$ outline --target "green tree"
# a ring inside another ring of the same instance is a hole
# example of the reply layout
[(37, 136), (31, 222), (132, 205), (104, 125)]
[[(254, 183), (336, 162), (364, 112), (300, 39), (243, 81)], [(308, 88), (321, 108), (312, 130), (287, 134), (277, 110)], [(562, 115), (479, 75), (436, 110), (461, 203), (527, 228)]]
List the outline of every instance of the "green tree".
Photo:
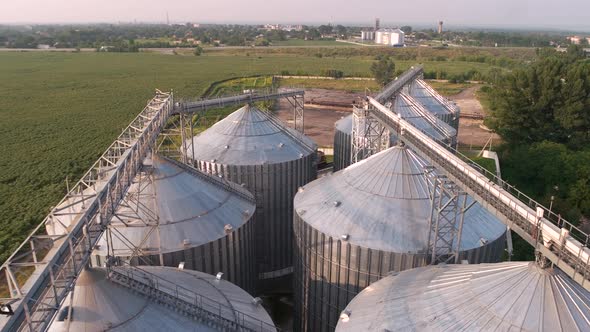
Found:
[(387, 57), (382, 57), (381, 59), (375, 62), (371, 65), (370, 69), (374, 77), (376, 82), (381, 85), (384, 86), (390, 82), (393, 78), (395, 71), (395, 64), (391, 58)]
[(195, 56), (199, 56), (202, 55), (203, 51), (203, 48), (201, 46), (197, 45), (194, 50), (194, 52), (193, 52)]

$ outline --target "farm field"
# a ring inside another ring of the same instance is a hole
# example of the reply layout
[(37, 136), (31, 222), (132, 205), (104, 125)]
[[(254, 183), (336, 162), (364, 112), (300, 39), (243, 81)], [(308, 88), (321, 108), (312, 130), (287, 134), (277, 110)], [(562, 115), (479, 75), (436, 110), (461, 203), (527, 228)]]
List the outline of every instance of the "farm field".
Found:
[[(273, 54), (253, 56), (243, 54), (209, 54), (205, 56), (179, 56), (143, 53), (64, 53), (34, 52), (18, 53), (8, 52), (0, 55), (0, 156), (0, 261), (4, 260), (22, 240), (33, 226), (39, 223), (53, 205), (66, 193), (66, 177), (70, 183), (76, 182), (79, 178), (153, 95), (154, 88), (173, 90), (177, 98), (199, 97), (213, 82), (235, 77), (276, 74), (286, 71), (317, 75), (328, 69), (342, 70), (346, 76), (370, 76), (369, 68), (373, 60), (366, 57), (325, 57)], [(448, 72), (458, 72), (475, 68), (484, 72), (492, 67), (485, 63), (425, 62), (426, 70), (444, 69)], [(397, 69), (402, 70), (412, 65), (414, 61), (396, 61)]]

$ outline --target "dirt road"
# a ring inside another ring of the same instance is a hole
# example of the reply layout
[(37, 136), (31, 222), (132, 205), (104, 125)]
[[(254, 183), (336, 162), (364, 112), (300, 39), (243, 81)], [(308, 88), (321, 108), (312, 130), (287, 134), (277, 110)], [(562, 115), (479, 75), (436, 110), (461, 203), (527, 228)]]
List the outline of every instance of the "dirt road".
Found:
[[(483, 124), (483, 120), (465, 117), (461, 117), (459, 124), (459, 134), (458, 136), (459, 144), (465, 146), (472, 146), (476, 147), (485, 145), (491, 137), (494, 144), (499, 143), (501, 139), (498, 135), (481, 128)], [(485, 111), (476, 96), (476, 92), (481, 88), (481, 85), (474, 85), (453, 96), (448, 97), (459, 106), (462, 114), (470, 114), (486, 116)]]
[[(334, 126), (335, 122), (352, 112), (352, 104), (358, 102), (358, 99), (365, 94), (354, 93), (338, 90), (316, 89), (306, 89), (305, 96), (305, 134), (312, 139), (321, 147), (332, 146), (334, 137)], [(281, 99), (278, 106), (276, 113), (280, 119), (292, 126), (293, 120), (293, 114), (292, 107), (288, 101)]]

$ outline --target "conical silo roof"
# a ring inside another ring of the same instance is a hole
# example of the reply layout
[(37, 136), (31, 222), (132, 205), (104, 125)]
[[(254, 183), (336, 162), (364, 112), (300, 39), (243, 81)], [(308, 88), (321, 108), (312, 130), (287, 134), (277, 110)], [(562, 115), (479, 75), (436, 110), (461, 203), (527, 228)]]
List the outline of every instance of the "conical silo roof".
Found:
[[(255, 211), (254, 197), (248, 191), (235, 184), (209, 175), (190, 167), (155, 155), (152, 160), (145, 160), (143, 169), (134, 180), (127, 193), (123, 202), (118, 208), (110, 226), (113, 230), (112, 235), (112, 245), (117, 256), (127, 256), (133, 252), (130, 247), (137, 246), (142, 248), (144, 254), (167, 253), (205, 244), (225, 236), (228, 229), (237, 230), (251, 218)], [(102, 237), (98, 251), (101, 254), (106, 254), (106, 240)]]
[(412, 97), (405, 93), (401, 93), (394, 101), (394, 111), (400, 115), (405, 120), (409, 122), (417, 128), (428, 135), (432, 138), (439, 141), (443, 141), (457, 137), (457, 131), (449, 125), (435, 116), (436, 112), (428, 107), (424, 108), (425, 113), (421, 113), (417, 107), (419, 107), (419, 102)]
[[(394, 146), (340, 171), (312, 182), (304, 187), (295, 197), (295, 208), (298, 215), (308, 224), (322, 233), (338, 238), (346, 234), (350, 243), (363, 247), (398, 253), (420, 253), (426, 250), (428, 241), (431, 201), (429, 197), (429, 183), (424, 171), (426, 162), (406, 147)], [(466, 212), (461, 243), (461, 250), (467, 250), (479, 247), (489, 241), (496, 240), (505, 233), (506, 229), (504, 225), (479, 205), (476, 204)], [(468, 204), (473, 200), (468, 197)]]
[[(296, 131), (287, 127), (270, 113), (261, 110), (251, 105), (246, 105), (215, 124), (210, 128), (192, 139), (188, 141), (187, 153), (191, 159), (230, 165), (257, 165), (277, 163), (299, 159), (310, 154), (315, 153), (316, 145), (313, 141)], [(192, 146), (194, 142), (194, 157)]]
[(424, 267), (406, 271), (384, 278), (368, 287), (353, 299), (344, 311), (348, 317), (339, 321), (336, 331), (538, 331), (590, 331), (590, 293), (556, 269), (543, 269), (533, 262), (504, 262), (506, 263), (467, 265), (441, 265)]
[[(130, 289), (108, 279), (106, 270), (98, 268), (91, 268), (83, 271), (77, 281), (73, 290), (72, 315), (69, 331), (139, 331), (217, 331), (218, 329), (204, 321), (196, 321)], [(135, 277), (146, 272), (151, 276), (161, 281), (161, 289), (178, 285), (178, 296), (186, 301), (194, 300), (197, 294), (202, 296), (203, 307), (207, 310), (215, 310), (215, 314), (220, 313), (219, 304), (223, 307), (222, 313), (227, 320), (241, 321), (242, 317), (236, 317), (238, 313), (247, 314), (251, 320), (261, 322), (269, 327), (274, 326), (271, 319), (262, 306), (253, 304), (253, 298), (237, 286), (225, 280), (216, 280), (215, 276), (200, 272), (173, 268), (144, 266), (141, 270), (133, 269)], [(70, 303), (69, 295), (56, 319), (51, 325), (48, 331), (68, 331), (68, 321), (60, 320), (59, 316), (65, 317)], [(124, 271), (130, 268), (118, 268)]]
[(444, 97), (440, 96), (433, 90), (422, 80), (415, 80), (409, 88), (410, 95), (431, 112), (437, 116), (447, 114), (456, 115), (457, 111), (456, 107), (450, 104), (450, 102), (445, 101)]
[(352, 123), (353, 119), (352, 118), (352, 114), (349, 115), (344, 117), (339, 120), (335, 123), (335, 128), (340, 131), (344, 133), (346, 133), (350, 135), (352, 132)]

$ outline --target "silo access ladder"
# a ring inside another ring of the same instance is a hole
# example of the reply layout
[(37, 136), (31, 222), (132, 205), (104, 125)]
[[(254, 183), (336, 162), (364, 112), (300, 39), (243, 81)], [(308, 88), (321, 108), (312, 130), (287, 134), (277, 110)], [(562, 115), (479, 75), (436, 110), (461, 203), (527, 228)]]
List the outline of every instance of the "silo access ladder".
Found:
[(367, 97), (369, 113), (391, 131), (398, 133), (401, 140), (469, 195), (530, 244), (534, 246), (541, 261), (551, 262), (583, 287), (590, 291), (590, 250), (588, 246), (590, 239), (589, 235), (524, 194), (495, 175), (483, 169), (477, 169), (469, 159), (456, 150), (438, 143), (375, 99)]
[[(111, 267), (108, 272), (109, 279), (114, 282), (145, 296), (171, 309), (182, 313), (195, 320), (200, 321), (223, 331), (241, 331), (264, 332), (278, 331), (275, 327), (257, 318), (244, 313), (224, 304), (166, 280), (137, 267), (127, 266), (123, 267)], [(254, 303), (251, 305), (260, 305)]]

